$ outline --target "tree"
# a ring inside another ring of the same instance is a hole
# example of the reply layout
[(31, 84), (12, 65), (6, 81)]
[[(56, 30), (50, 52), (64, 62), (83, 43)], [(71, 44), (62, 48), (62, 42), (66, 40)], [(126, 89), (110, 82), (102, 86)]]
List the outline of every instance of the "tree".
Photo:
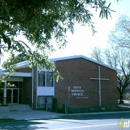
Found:
[(121, 47), (130, 49), (130, 17), (126, 16), (127, 15), (122, 15), (118, 20), (118, 21), (115, 26), (113, 30), (110, 32), (109, 36), (109, 40), (108, 42), (117, 46), (117, 47)]
[(100, 62), (104, 61), (103, 60), (103, 57), (101, 49), (97, 47), (94, 47), (94, 49), (92, 49), (91, 57), (95, 59)]
[[(107, 5), (106, 0), (0, 0), (0, 52), (5, 51), (9, 52), (12, 56), (10, 60), (10, 62), (14, 64), (16, 63), (15, 56), (19, 54), (20, 54), (24, 55), (25, 59), (30, 61), (30, 67), (32, 67), (38, 64), (40, 68), (47, 67), (45, 68), (50, 69), (54, 66), (48, 61), (48, 57), (47, 53), (49, 49), (49, 51), (54, 51), (54, 48), (52, 44), (50, 44), (51, 39), (54, 38), (59, 46), (60, 47), (64, 46), (67, 42), (65, 38), (66, 34), (66, 33), (69, 29), (73, 34), (74, 30), (74, 24), (77, 22), (83, 24), (88, 24), (91, 28), (94, 34), (95, 30), (94, 29), (94, 25), (92, 21), (93, 13), (92, 15), (91, 9), (100, 10), (100, 12), (99, 16), (102, 18), (108, 18), (112, 10), (110, 8), (110, 4)], [(27, 42), (23, 40), (18, 38), (19, 35), (23, 35)], [(33, 46), (34, 49), (31, 48), (30, 45)]]
[[(130, 84), (130, 57), (127, 56), (130, 55), (130, 53), (128, 49), (122, 48), (112, 47), (110, 48), (103, 51), (104, 52), (98, 51), (94, 51), (100, 48), (94, 49), (92, 53), (92, 57), (98, 61), (100, 60), (97, 60), (102, 58), (102, 61), (100, 62), (105, 62), (103, 63), (107, 64), (112, 67), (115, 68), (121, 69), (121, 72), (119, 73), (117, 73), (117, 88), (119, 92), (120, 96), (120, 103), (123, 103), (123, 95), (125, 90)], [(94, 57), (94, 55), (96, 52), (99, 57), (99, 58)], [(101, 54), (103, 57), (100, 58)]]
[(123, 94), (126, 87), (128, 87), (129, 84), (130, 86), (130, 59), (129, 55), (130, 55), (129, 53), (130, 49), (130, 17), (126, 16), (127, 15), (122, 15), (119, 19), (116, 25), (115, 24), (115, 28), (110, 32), (109, 39), (109, 43), (110, 43), (115, 46), (119, 51), (121, 48), (125, 51), (123, 53), (126, 55), (121, 55), (123, 56), (119, 58), (121, 59), (122, 58), (122, 63), (120, 63), (120, 66), (123, 74), (121, 77), (119, 74), (118, 78), (118, 82), (120, 87), (118, 87), (119, 93), (120, 91), (120, 95), (121, 97), (119, 98), (123, 99)]

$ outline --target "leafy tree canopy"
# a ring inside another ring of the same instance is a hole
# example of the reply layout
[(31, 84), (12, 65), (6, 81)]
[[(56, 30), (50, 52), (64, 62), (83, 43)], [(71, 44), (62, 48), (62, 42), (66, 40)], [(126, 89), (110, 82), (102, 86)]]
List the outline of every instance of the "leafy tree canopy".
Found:
[[(25, 59), (30, 61), (30, 68), (38, 64), (40, 68), (47, 67), (48, 70), (54, 66), (48, 61), (47, 51), (54, 51), (54, 48), (52, 44), (50, 44), (50, 39), (54, 38), (59, 46), (60, 47), (64, 46), (66, 43), (65, 35), (68, 30), (74, 33), (74, 25), (76, 22), (82, 24), (82, 25), (87, 24), (91, 27), (93, 33), (95, 32), (94, 27), (92, 20), (93, 15), (91, 9), (94, 9), (95, 11), (100, 10), (99, 17), (104, 18), (109, 18), (111, 10), (110, 7), (110, 3), (107, 4), (106, 0), (0, 0), (0, 52), (5, 51), (9, 52), (12, 57), (8, 59), (9, 65), (7, 65), (5, 69), (14, 70), (9, 66), (17, 62), (15, 56), (20, 54)], [(26, 43), (23, 39), (18, 39), (18, 35), (23, 35), (27, 41)], [(36, 49), (32, 49), (29, 44), (35, 48)]]

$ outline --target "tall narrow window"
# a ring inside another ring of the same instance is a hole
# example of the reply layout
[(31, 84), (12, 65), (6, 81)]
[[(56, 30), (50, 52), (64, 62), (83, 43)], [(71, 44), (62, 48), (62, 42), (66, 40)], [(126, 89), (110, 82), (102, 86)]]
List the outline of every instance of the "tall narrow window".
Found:
[(45, 86), (45, 72), (43, 71), (38, 71), (38, 86)]
[(46, 75), (46, 86), (49, 87), (53, 87), (53, 72), (48, 72), (47, 70)]

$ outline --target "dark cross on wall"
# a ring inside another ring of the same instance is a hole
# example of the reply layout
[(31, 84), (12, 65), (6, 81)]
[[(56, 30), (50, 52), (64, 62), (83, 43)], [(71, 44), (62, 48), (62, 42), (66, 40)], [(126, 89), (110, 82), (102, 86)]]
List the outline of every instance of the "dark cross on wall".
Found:
[(110, 79), (105, 78), (101, 78), (101, 74), (100, 65), (98, 67), (98, 78), (89, 78), (92, 80), (98, 80), (98, 86), (99, 100), (99, 106), (103, 105), (102, 104), (102, 100), (101, 89), (101, 81), (104, 80), (108, 81)]

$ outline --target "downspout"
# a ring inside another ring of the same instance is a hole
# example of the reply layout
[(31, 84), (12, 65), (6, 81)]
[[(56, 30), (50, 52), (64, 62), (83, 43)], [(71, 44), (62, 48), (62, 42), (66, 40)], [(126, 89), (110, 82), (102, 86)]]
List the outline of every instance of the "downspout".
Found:
[(33, 91), (34, 81), (34, 68), (32, 68), (32, 110), (34, 106), (33, 105), (33, 95), (34, 91), (33, 93), (34, 89)]

